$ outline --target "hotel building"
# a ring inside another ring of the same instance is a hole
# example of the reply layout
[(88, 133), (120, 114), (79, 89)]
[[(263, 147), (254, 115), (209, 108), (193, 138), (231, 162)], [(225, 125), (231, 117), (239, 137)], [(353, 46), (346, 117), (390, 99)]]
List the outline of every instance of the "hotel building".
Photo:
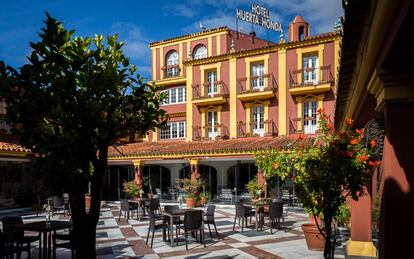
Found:
[(243, 195), (246, 183), (258, 174), (254, 159), (254, 152), (275, 148), (292, 148), (313, 145), (317, 140), (313, 134), (318, 130), (317, 119), (317, 108), (323, 108), (329, 115), (334, 113), (336, 82), (341, 35), (335, 31), (314, 35), (310, 35), (310, 25), (301, 17), (297, 15), (289, 26), (287, 40), (282, 33), (276, 43), (258, 38), (254, 32), (247, 34), (222, 27), (160, 41), (149, 44), (152, 55), (152, 82), (160, 86), (169, 95), (161, 107), (169, 114), (168, 127), (148, 133), (145, 137), (132, 139), (135, 143), (124, 144), (110, 150), (108, 182), (105, 199), (117, 199), (121, 196), (122, 182), (138, 176), (168, 199), (177, 178), (189, 177), (190, 172), (200, 173), (206, 183), (206, 188), (213, 198), (219, 196), (223, 189), (231, 189), (236, 195)]

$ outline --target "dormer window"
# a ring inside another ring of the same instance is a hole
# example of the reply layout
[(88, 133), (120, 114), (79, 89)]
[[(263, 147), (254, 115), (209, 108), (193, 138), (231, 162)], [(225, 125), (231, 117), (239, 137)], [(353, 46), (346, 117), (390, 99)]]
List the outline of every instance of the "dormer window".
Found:
[(207, 56), (207, 48), (203, 45), (199, 45), (194, 49), (193, 58), (193, 59), (197, 59), (206, 58)]

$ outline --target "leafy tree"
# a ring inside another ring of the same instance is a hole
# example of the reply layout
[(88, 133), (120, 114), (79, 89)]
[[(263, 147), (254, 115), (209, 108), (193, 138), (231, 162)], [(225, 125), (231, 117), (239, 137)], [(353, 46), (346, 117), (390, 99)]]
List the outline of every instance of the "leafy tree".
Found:
[[(117, 36), (104, 37), (100, 35), (93, 37), (74, 37), (74, 31), (65, 30), (61, 23), (46, 14), (45, 26), (39, 34), (40, 42), (30, 43), (32, 50), (29, 60), (19, 71), (7, 66), (0, 61), (0, 95), (5, 99), (7, 106), (7, 117), (22, 144), (30, 148), (33, 153), (33, 166), (48, 186), (57, 190), (69, 192), (72, 211), (73, 232), (78, 258), (95, 258), (96, 226), (99, 218), (102, 192), (107, 172), (108, 147), (114, 145), (119, 137), (127, 135), (132, 131), (141, 132), (164, 126), (166, 118), (165, 112), (158, 107), (164, 96), (157, 93), (157, 86), (146, 84), (136, 72), (136, 67), (129, 62), (122, 49), (123, 43), (118, 41)], [(85, 193), (89, 191), (90, 185), (91, 205), (89, 212), (85, 208)]]
[[(279, 151), (257, 154), (255, 159), (258, 166), (267, 172), (268, 176), (277, 176), (283, 179), (289, 175), (295, 169), (295, 175), (290, 175), (299, 188), (300, 197), (304, 207), (312, 212), (319, 229), (326, 240), (324, 251), (324, 258), (334, 258), (335, 244), (335, 222), (344, 218), (343, 206), (348, 197), (357, 200), (361, 195), (365, 195), (365, 186), (371, 179), (372, 175), (380, 165), (377, 142), (366, 138), (362, 129), (351, 130), (352, 120), (347, 118), (345, 130), (341, 132), (336, 131), (333, 125), (323, 110), (318, 110), (320, 132), (318, 139), (319, 147), (294, 150), (289, 152)], [(320, 226), (315, 217), (322, 213), (324, 226)]]

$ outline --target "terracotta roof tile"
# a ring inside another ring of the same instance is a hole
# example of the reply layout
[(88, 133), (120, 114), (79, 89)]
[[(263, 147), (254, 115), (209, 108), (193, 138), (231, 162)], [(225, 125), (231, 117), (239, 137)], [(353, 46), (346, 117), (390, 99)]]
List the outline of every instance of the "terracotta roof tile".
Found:
[(4, 142), (0, 142), (0, 151), (4, 151), (21, 152), (30, 152), (30, 150), (21, 146), (17, 144), (8, 143)]
[(254, 151), (272, 149), (288, 149), (303, 148), (322, 145), (321, 139), (316, 135), (296, 135), (273, 137), (240, 138), (238, 139), (211, 141), (195, 141), (191, 142), (181, 141), (172, 141), (146, 142), (126, 144), (109, 148), (109, 157), (145, 156), (182, 155), (190, 155), (200, 153), (224, 153), (233, 152)]

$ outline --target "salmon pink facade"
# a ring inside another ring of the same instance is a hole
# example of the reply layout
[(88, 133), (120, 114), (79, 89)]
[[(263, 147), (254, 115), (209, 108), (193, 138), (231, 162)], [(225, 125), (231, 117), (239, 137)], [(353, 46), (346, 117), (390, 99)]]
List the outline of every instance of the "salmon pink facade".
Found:
[[(128, 144), (129, 157), (113, 155), (111, 162), (115, 164), (136, 163), (149, 175), (150, 168), (157, 168), (156, 184), (161, 193), (168, 192), (168, 188), (174, 185), (174, 179), (188, 176), (189, 163), (197, 164), (201, 173), (209, 184), (208, 191), (215, 195), (221, 195), (223, 189), (232, 189), (233, 193), (242, 195), (245, 191), (245, 185), (253, 177), (257, 175), (257, 169), (254, 163), (253, 151), (247, 146), (239, 145), (246, 149), (242, 152), (233, 152), (228, 148), (235, 143), (268, 143), (284, 137), (293, 138), (299, 135), (311, 136), (318, 131), (317, 118), (317, 109), (324, 109), (329, 115), (334, 113), (335, 85), (340, 37), (339, 33), (331, 32), (310, 36), (310, 25), (299, 16), (290, 24), (288, 40), (283, 35), (274, 42), (258, 38), (254, 32), (248, 34), (221, 27), (151, 43), (149, 46), (152, 54), (152, 81), (169, 95), (161, 106), (170, 116), (168, 127), (148, 133), (141, 143)], [(199, 152), (190, 155), (182, 150), (172, 154), (161, 151), (172, 145), (189, 146), (199, 145)], [(144, 147), (152, 150), (147, 153), (155, 155), (144, 156), (137, 151)], [(170, 172), (168, 177), (162, 174), (162, 170)], [(206, 148), (211, 144), (215, 146), (214, 150)]]

